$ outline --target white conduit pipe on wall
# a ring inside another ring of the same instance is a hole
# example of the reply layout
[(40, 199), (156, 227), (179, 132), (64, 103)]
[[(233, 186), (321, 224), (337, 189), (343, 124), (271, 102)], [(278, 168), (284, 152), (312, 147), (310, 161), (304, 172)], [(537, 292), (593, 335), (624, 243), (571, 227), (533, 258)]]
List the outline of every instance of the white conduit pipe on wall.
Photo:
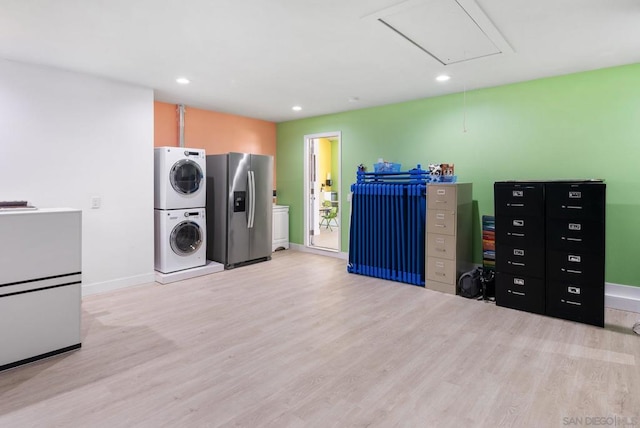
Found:
[(185, 108), (184, 104), (180, 104), (176, 107), (178, 108), (179, 118), (179, 147), (185, 147)]

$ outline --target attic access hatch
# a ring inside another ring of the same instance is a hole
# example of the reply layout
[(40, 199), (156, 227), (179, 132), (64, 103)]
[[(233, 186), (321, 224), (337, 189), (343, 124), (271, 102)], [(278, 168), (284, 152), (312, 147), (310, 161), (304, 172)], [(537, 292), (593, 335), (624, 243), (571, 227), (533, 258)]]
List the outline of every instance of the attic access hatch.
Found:
[(398, 4), (364, 17), (363, 19), (374, 19), (395, 32), (443, 65), (447, 65), (504, 53), (513, 53), (513, 50), (497, 29), (474, 0), (407, 0)]

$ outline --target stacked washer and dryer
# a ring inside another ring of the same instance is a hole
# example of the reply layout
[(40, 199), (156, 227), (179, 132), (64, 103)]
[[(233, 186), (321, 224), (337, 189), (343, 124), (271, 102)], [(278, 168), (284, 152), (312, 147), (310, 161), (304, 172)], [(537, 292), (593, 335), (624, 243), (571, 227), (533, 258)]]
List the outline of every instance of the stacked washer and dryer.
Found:
[(206, 265), (206, 165), (205, 150), (179, 147), (159, 147), (154, 149), (155, 225), (155, 270), (167, 274)]

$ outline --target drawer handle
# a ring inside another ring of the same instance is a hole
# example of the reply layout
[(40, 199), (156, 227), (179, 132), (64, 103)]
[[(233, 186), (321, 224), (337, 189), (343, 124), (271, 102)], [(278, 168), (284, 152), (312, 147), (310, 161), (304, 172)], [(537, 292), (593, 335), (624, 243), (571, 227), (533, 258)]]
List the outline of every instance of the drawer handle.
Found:
[(447, 201), (445, 200), (435, 200), (435, 203), (445, 203), (446, 205)]
[(446, 194), (446, 190), (444, 189), (438, 189), (437, 191), (437, 195), (444, 195)]
[(577, 270), (567, 269), (561, 268), (562, 271), (567, 273), (576, 274), (582, 274), (582, 272), (581, 270)]
[(446, 249), (442, 248), (436, 248), (436, 251), (443, 252), (443, 253), (446, 252)]
[(515, 291), (509, 290), (510, 293), (521, 296), (525, 296), (526, 294), (527, 293)]
[(523, 203), (517, 203), (515, 204), (507, 203), (507, 206), (510, 207), (523, 207), (526, 205)]
[(561, 302), (564, 303), (576, 306), (582, 306), (582, 303), (561, 299)]
[(562, 208), (565, 209), (573, 209), (580, 210), (584, 207), (580, 206), (568, 206), (562, 205)]
[(437, 262), (436, 261), (435, 266), (439, 268), (444, 268), (444, 263), (442, 262)]
[(582, 238), (568, 238), (562, 237), (562, 239), (564, 239), (568, 241), (578, 242), (582, 242)]
[(446, 225), (444, 224), (437, 224), (436, 222), (435, 227), (446, 228)]
[(515, 266), (520, 266), (524, 267), (526, 263), (516, 262), (509, 261), (509, 264), (511, 264)]
[(444, 277), (446, 276), (446, 274), (442, 272), (436, 272), (436, 276), (437, 275)]
[(513, 236), (518, 237), (525, 237), (525, 234), (523, 233), (509, 233), (507, 234)]

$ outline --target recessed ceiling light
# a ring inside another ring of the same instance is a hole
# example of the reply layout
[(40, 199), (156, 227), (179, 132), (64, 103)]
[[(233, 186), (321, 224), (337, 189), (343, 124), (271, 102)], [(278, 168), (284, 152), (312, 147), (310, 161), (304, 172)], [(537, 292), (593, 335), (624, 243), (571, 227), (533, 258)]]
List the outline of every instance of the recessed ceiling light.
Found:
[(446, 75), (440, 75), (436, 77), (436, 80), (440, 82), (445, 82), (449, 80), (450, 80), (450, 76)]
[(302, 107), (300, 106), (294, 106), (293, 105), (292, 110), (297, 111), (301, 111), (302, 109)]
[(176, 79), (176, 82), (180, 84), (185, 85), (190, 83), (190, 80), (184, 77), (180, 77)]

